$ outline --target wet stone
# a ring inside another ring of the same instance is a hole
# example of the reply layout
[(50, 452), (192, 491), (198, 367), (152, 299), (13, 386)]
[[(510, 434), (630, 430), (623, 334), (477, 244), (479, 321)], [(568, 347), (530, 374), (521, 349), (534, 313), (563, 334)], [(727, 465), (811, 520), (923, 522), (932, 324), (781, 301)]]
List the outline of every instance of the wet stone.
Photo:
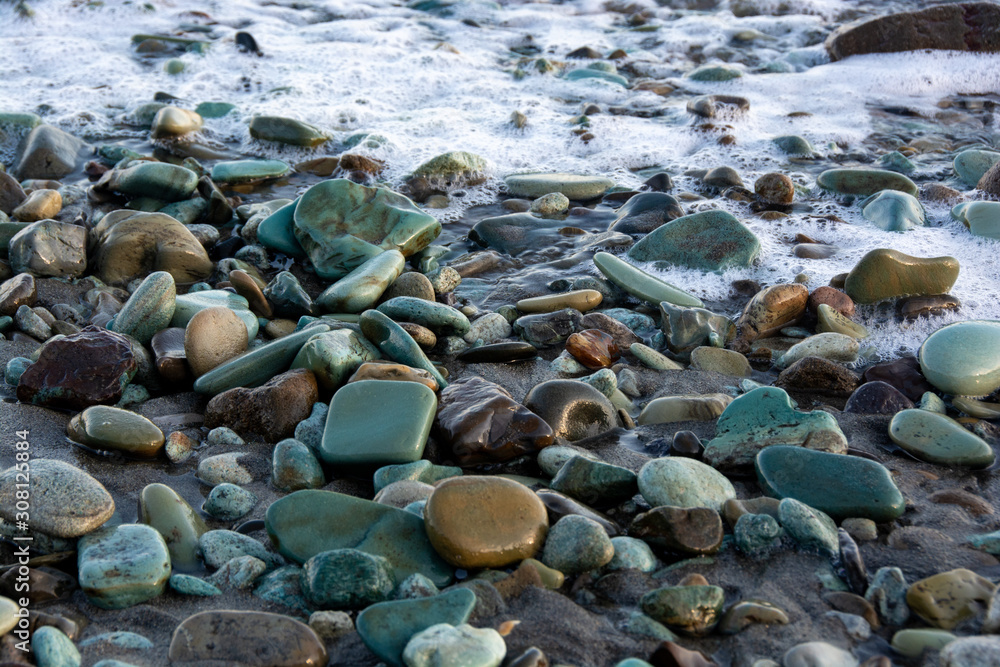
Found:
[(437, 665), (463, 664), (472, 667), (498, 667), (506, 654), (506, 646), (502, 637), (497, 631), (489, 628), (478, 629), (466, 624), (457, 626), (441, 623), (420, 632), (411, 638), (404, 649), (403, 656), (404, 663), (409, 667), (433, 667)]
[(904, 357), (894, 361), (877, 364), (867, 369), (862, 375), (862, 381), (866, 383), (877, 381), (882, 381), (894, 387), (910, 400), (916, 402), (921, 401), (923, 395), (933, 389), (921, 373), (920, 365), (914, 357)]
[(155, 483), (145, 487), (139, 495), (139, 517), (141, 522), (157, 530), (163, 537), (170, 554), (172, 566), (181, 571), (195, 571), (198, 566), (198, 541), (200, 536), (207, 531), (207, 527), (202, 519), (186, 501), (171, 488), (163, 484)]
[(958, 395), (981, 396), (991, 393), (1000, 386), (1000, 366), (994, 354), (984, 352), (996, 349), (996, 341), (1000, 340), (1000, 323), (993, 321), (976, 320), (955, 323), (941, 328), (929, 336), (920, 348), (919, 358), (921, 371), (930, 383), (943, 392)]
[(650, 505), (657, 507), (666, 505), (685, 508), (696, 507), (707, 507), (719, 512), (726, 500), (736, 497), (735, 489), (727, 478), (713, 468), (695, 460), (686, 458), (666, 457), (651, 460), (644, 465), (638, 475), (638, 483), (640, 492)]
[(609, 368), (620, 356), (619, 349), (611, 335), (596, 329), (588, 329), (581, 332), (572, 334), (568, 338), (566, 344), (566, 350), (583, 365), (590, 369)]
[(833, 361), (813, 356), (807, 356), (796, 361), (780, 373), (774, 384), (780, 388), (791, 391), (817, 393), (836, 396), (848, 396), (852, 394), (861, 382), (859, 376), (845, 367)]
[(19, 231), (8, 242), (9, 261), (12, 269), (17, 273), (26, 272), (41, 277), (55, 277), (74, 278), (80, 276), (85, 272), (87, 264), (87, 229), (82, 226), (50, 220), (44, 220), (30, 224)]
[(918, 258), (890, 249), (876, 249), (867, 253), (849, 273), (845, 283), (845, 292), (857, 303), (868, 304), (899, 297), (942, 294), (948, 292), (959, 276), (959, 262), (951, 257)]
[(754, 624), (787, 624), (789, 620), (788, 616), (783, 610), (772, 604), (764, 602), (755, 602), (745, 601), (734, 604), (727, 609), (719, 623), (718, 630), (721, 634), (735, 634)]
[(13, 316), (21, 306), (34, 306), (37, 299), (37, 287), (34, 277), (28, 273), (20, 273), (0, 284), (0, 316)]
[(781, 543), (786, 534), (776, 519), (769, 515), (746, 513), (739, 517), (734, 526), (734, 537), (737, 548), (749, 557), (757, 559), (767, 557), (773, 552), (781, 548)]
[(308, 417), (319, 397), (317, 379), (311, 371), (303, 369), (294, 369), (276, 376), (260, 387), (254, 389), (236, 388), (223, 392), (212, 398), (205, 410), (205, 425), (210, 428), (224, 425), (243, 435), (260, 434), (269, 442), (275, 442), (293, 435), (297, 424)]
[(289, 438), (281, 441), (275, 446), (272, 456), (272, 484), (277, 488), (284, 491), (296, 491), (301, 489), (320, 488), (325, 484), (326, 479), (322, 469), (312, 449), (298, 440)]
[(600, 434), (618, 426), (618, 417), (614, 407), (608, 399), (596, 389), (586, 383), (569, 380), (551, 380), (534, 386), (525, 399), (525, 406), (552, 427), (554, 435), (573, 441)]
[(82, 664), (80, 654), (72, 640), (56, 627), (44, 626), (35, 630), (30, 641), (31, 652), (37, 664), (41, 667), (78, 667)]
[(536, 347), (544, 347), (557, 345), (567, 340), (570, 335), (581, 329), (582, 314), (574, 309), (566, 309), (555, 312), (525, 315), (516, 319), (513, 323), (513, 329), (522, 339)]
[[(325, 389), (333, 389), (340, 385), (364, 362), (376, 360), (382, 356), (377, 348), (366, 338), (349, 329), (340, 329), (332, 331), (317, 330), (315, 334), (303, 341), (296, 347), (297, 352), (291, 362), (292, 369), (309, 369), (314, 373), (317, 381)], [(289, 350), (291, 349), (291, 340), (288, 340)], [(307, 328), (302, 334), (309, 333)]]
[(697, 586), (679, 586), (656, 589), (645, 594), (641, 600), (641, 607), (644, 613), (667, 626), (695, 636), (707, 634), (716, 624), (721, 616), (725, 598), (723, 590), (716, 586), (695, 585)]
[(778, 510), (780, 525), (802, 548), (816, 550), (826, 555), (831, 556), (838, 554), (840, 550), (836, 523), (827, 515), (798, 501), (791, 498), (786, 498), (780, 501)]
[(586, 517), (570, 515), (560, 519), (550, 530), (546, 538), (541, 560), (546, 565), (566, 574), (576, 574), (597, 569), (609, 563), (614, 555), (614, 546), (603, 528), (596, 522)]
[(67, 435), (76, 442), (99, 450), (118, 452), (130, 457), (147, 459), (156, 457), (165, 444), (165, 438), (161, 430), (148, 419), (132, 412), (115, 407), (103, 406), (91, 406), (72, 418), (67, 427)]
[(656, 192), (648, 192), (634, 195), (623, 205), (618, 209), (616, 219), (609, 225), (609, 230), (630, 234), (647, 234), (662, 225), (684, 215), (679, 203), (673, 196)]
[(550, 485), (552, 489), (571, 496), (585, 503), (593, 505), (602, 504), (631, 497), (637, 490), (635, 473), (627, 469), (582, 457), (573, 457), (562, 465)]
[(729, 213), (722, 211), (708, 211), (678, 218), (661, 226), (643, 238), (628, 251), (628, 256), (634, 260), (672, 264), (709, 271), (719, 271), (732, 267), (747, 267), (755, 260), (760, 251), (760, 242), (754, 234)]
[(920, 409), (909, 409), (898, 412), (889, 424), (889, 436), (895, 443), (919, 459), (943, 465), (954, 465), (974, 467), (983, 467), (991, 465), (996, 457), (992, 448), (987, 442), (965, 429), (957, 422), (944, 415)]
[(705, 555), (716, 553), (721, 548), (723, 537), (723, 527), (720, 515), (717, 511), (704, 507), (685, 508), (666, 506), (661, 506), (636, 516), (629, 527), (629, 533), (656, 547), (680, 554)]
[(319, 553), (304, 564), (302, 583), (305, 596), (317, 609), (336, 609), (362, 607), (385, 600), (395, 587), (392, 566), (384, 557), (372, 555), (355, 549), (339, 549)]
[(736, 336), (736, 327), (730, 319), (702, 308), (688, 308), (672, 305), (666, 302), (661, 302), (660, 307), (662, 318), (661, 326), (669, 350), (679, 355), (688, 355), (699, 346), (722, 347)]
[(262, 612), (216, 610), (197, 613), (184, 620), (174, 632), (169, 649), (170, 663), (179, 667), (194, 667), (199, 664), (230, 661), (249, 667), (310, 667), (327, 664), (328, 656), (324, 644), (308, 626), (285, 615)]

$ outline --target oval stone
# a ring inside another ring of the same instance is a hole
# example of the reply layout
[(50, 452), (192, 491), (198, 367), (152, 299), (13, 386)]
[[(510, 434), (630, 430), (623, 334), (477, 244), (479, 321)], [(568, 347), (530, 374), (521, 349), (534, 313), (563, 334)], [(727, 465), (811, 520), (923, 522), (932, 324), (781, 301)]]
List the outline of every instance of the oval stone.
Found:
[(67, 427), (67, 434), (75, 441), (96, 449), (118, 452), (138, 458), (154, 458), (164, 446), (165, 437), (162, 431), (148, 419), (132, 412), (118, 408), (101, 405), (88, 408), (71, 419)]
[(551, 380), (535, 386), (527, 395), (524, 403), (527, 408), (536, 414), (552, 427), (554, 435), (573, 441), (600, 434), (618, 426), (616, 411), (610, 400), (589, 384), (572, 380)]
[(726, 477), (711, 467), (693, 459), (677, 457), (665, 457), (651, 460), (642, 467), (638, 475), (639, 492), (654, 507), (666, 505), (685, 508), (704, 507), (719, 511), (727, 500), (736, 497), (735, 489)]
[(817, 179), (817, 185), (823, 188), (840, 194), (851, 195), (870, 196), (882, 190), (895, 190), (915, 196), (919, 193), (916, 185), (906, 176), (891, 171), (875, 169), (860, 169), (838, 168), (822, 172)]
[(995, 453), (986, 441), (962, 427), (958, 422), (944, 415), (921, 409), (909, 409), (898, 412), (891, 421), (889, 427), (889, 435), (892, 440), (905, 450), (921, 460), (944, 465), (956, 465), (974, 467), (985, 467), (991, 465), (995, 459)]
[(285, 615), (252, 611), (213, 610), (198, 613), (186, 619), (174, 630), (169, 649), (169, 662), (176, 667), (194, 667), (207, 664), (236, 664), (245, 667), (324, 667), (329, 660), (324, 644), (310, 627)]
[(978, 396), (988, 395), (1000, 387), (1000, 321), (974, 320), (956, 323), (943, 327), (929, 336), (921, 347), (918, 356), (922, 373), (930, 383), (943, 392), (955, 395)]
[(185, 356), (194, 375), (198, 377), (234, 358), (247, 349), (248, 341), (248, 332), (243, 320), (232, 310), (222, 305), (198, 311), (187, 324), (185, 331)]
[[(111, 518), (115, 507), (113, 499), (102, 484), (82, 470), (62, 461), (41, 458), (32, 460), (30, 468), (31, 525), (33, 529), (52, 536), (66, 538), (75, 538), (93, 531)], [(0, 474), (0, 517), (9, 522), (15, 522), (17, 485), (24, 482), (23, 473), (19, 474), (13, 466)]]

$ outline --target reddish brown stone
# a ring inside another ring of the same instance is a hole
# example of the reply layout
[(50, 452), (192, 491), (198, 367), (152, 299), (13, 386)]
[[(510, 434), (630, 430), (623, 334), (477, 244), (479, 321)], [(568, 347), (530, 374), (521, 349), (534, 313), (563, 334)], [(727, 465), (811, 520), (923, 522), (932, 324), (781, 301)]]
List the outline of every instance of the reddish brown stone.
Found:
[(716, 553), (721, 546), (724, 534), (721, 516), (715, 510), (703, 507), (689, 508), (662, 506), (636, 516), (629, 528), (629, 535), (642, 539), (652, 545), (682, 554), (703, 555)]
[(833, 396), (849, 396), (855, 391), (861, 382), (859, 376), (845, 367), (832, 361), (818, 357), (806, 357), (797, 361), (779, 374), (774, 386), (793, 391), (813, 392)]
[(919, 296), (906, 299), (900, 303), (900, 313), (904, 319), (912, 320), (924, 315), (930, 316), (943, 314), (947, 311), (960, 309), (960, 299), (947, 294), (928, 296)]
[(615, 344), (620, 350), (627, 349), (632, 343), (643, 343), (643, 340), (637, 335), (626, 325), (603, 313), (592, 312), (585, 315), (581, 321), (581, 325), (587, 329), (596, 329), (604, 332), (612, 336)]
[(171, 327), (157, 332), (151, 340), (151, 345), (155, 358), (155, 363), (160, 376), (171, 383), (178, 384), (192, 378), (188, 367), (184, 348), (185, 328)]
[(17, 389), (17, 398), (22, 402), (81, 410), (95, 404), (114, 404), (120, 400), (123, 390), (138, 370), (138, 363), (127, 337), (107, 330), (91, 326), (76, 334), (52, 340), (44, 345), (38, 360), (27, 368), (21, 376)]
[(862, 375), (862, 382), (882, 381), (894, 387), (912, 401), (917, 402), (925, 392), (934, 390), (921, 373), (918, 360), (913, 357), (904, 357), (893, 361), (877, 364), (866, 370)]
[(263, 293), (261, 288), (247, 272), (240, 270), (232, 270), (229, 275), (229, 281), (236, 290), (238, 294), (248, 300), (250, 310), (257, 315), (269, 319), (273, 316), (272, 308)]
[(893, 386), (881, 381), (863, 383), (849, 398), (843, 412), (866, 414), (883, 414), (892, 415), (902, 410), (914, 407), (914, 403)]
[(0, 316), (13, 316), (21, 305), (34, 306), (37, 299), (37, 289), (34, 277), (26, 273), (21, 273), (5, 281), (0, 287)]
[(292, 436), (296, 425), (310, 415), (313, 405), (319, 398), (316, 376), (308, 369), (294, 369), (273, 378), (263, 386), (254, 389), (236, 388), (224, 392), (214, 397), (209, 403), (205, 412), (205, 426), (211, 428), (219, 426), (227, 426), (242, 435), (260, 434), (269, 442), (275, 442)]
[(821, 286), (809, 295), (807, 306), (810, 313), (814, 316), (817, 314), (819, 305), (826, 304), (844, 316), (849, 318), (853, 317), (855, 310), (855, 305), (852, 299), (844, 292), (829, 286)]
[(551, 444), (554, 440), (552, 428), (540, 417), (518, 402), (501, 386), (473, 376), (452, 383), (440, 393), (437, 417), (439, 437), (450, 446), (459, 464), (468, 465), (506, 461), (521, 455), (535, 452)]
[(767, 173), (757, 179), (754, 185), (755, 194), (764, 202), (768, 204), (783, 205), (788, 205), (792, 203), (795, 193), (794, 184), (788, 176), (778, 173)]
[(566, 343), (566, 350), (583, 365), (588, 368), (595, 370), (609, 367), (620, 358), (620, 351), (612, 336), (597, 329), (589, 329), (570, 335)]
[(717, 667), (717, 663), (697, 651), (686, 649), (670, 641), (666, 641), (661, 643), (647, 661), (654, 667)]

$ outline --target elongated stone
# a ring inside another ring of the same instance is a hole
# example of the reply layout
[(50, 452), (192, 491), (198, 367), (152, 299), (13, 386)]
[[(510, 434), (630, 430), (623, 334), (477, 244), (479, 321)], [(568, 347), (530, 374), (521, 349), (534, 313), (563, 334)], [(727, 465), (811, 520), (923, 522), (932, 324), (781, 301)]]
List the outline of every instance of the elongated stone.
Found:
[(729, 212), (717, 210), (697, 213), (679, 218), (663, 225), (644, 237), (628, 251), (628, 256), (636, 261), (660, 262), (708, 271), (719, 271), (732, 267), (748, 267), (760, 253), (760, 240)]
[(164, 271), (157, 271), (145, 278), (116, 316), (112, 327), (113, 331), (131, 336), (145, 345), (149, 344), (154, 334), (168, 326), (174, 314), (176, 294), (176, 284), (172, 275)]
[(297, 200), (283, 206), (260, 222), (257, 228), (257, 238), (259, 242), (269, 249), (298, 258), (305, 257), (306, 253), (294, 234), (294, 214), (297, 204)]
[(388, 287), (401, 273), (405, 264), (404, 256), (397, 250), (391, 250), (374, 256), (356, 268), (322, 292), (315, 302), (328, 312), (341, 313), (359, 313), (373, 307)]
[(771, 286), (760, 291), (748, 302), (736, 324), (738, 333), (732, 347), (738, 351), (744, 352), (749, 349), (749, 344), (758, 339), (776, 335), (782, 328), (793, 325), (799, 321), (804, 314), (809, 296), (808, 290), (803, 284), (789, 283)]
[(277, 116), (254, 116), (249, 125), (249, 131), (252, 138), (285, 144), (312, 148), (326, 142), (329, 137), (313, 125), (294, 119)]
[(747, 466), (753, 463), (759, 452), (774, 445), (791, 445), (841, 454), (847, 451), (847, 440), (833, 415), (823, 411), (803, 412), (795, 409), (789, 396), (784, 390), (773, 387), (761, 387), (739, 397), (731, 402), (719, 418), (716, 427), (716, 437), (707, 443), (704, 454), (705, 461), (718, 468), (727, 468)]
[(672, 360), (664, 355), (641, 343), (633, 343), (629, 348), (631, 353), (644, 365), (655, 370), (684, 370), (683, 366)]
[(637, 298), (656, 306), (662, 301), (685, 307), (703, 307), (703, 303), (695, 296), (645, 272), (615, 256), (605, 252), (597, 252), (594, 257), (594, 264), (608, 280)]
[(603, 297), (599, 291), (586, 289), (562, 293), (522, 299), (517, 302), (516, 307), (521, 313), (549, 313), (568, 308), (583, 312), (590, 310), (600, 305)]
[(104, 609), (121, 609), (145, 602), (160, 595), (166, 586), (171, 570), (171, 561), (167, 546), (159, 532), (149, 526), (138, 524), (126, 524), (107, 528), (103, 528), (83, 537), (78, 544), (78, 578), (80, 586), (92, 604)]
[(148, 485), (141, 491), (139, 499), (139, 517), (141, 522), (154, 528), (162, 535), (170, 553), (172, 566), (182, 571), (196, 571), (199, 566), (198, 555), (199, 539), (208, 529), (205, 523), (192, 507), (169, 486), (157, 483)]
[(889, 424), (889, 437), (906, 451), (923, 460), (944, 465), (956, 465), (974, 467), (987, 467), (995, 461), (995, 453), (988, 443), (976, 435), (968, 431), (960, 424), (947, 416), (920, 409), (910, 409), (897, 412)]
[(164, 445), (165, 437), (162, 431), (147, 418), (124, 409), (107, 406), (91, 406), (72, 418), (67, 427), (67, 435), (75, 441), (98, 450), (117, 452), (136, 458), (155, 458)]
[(919, 193), (916, 185), (904, 175), (891, 171), (875, 169), (863, 169), (837, 168), (822, 172), (817, 179), (817, 184), (824, 189), (832, 191), (838, 194), (862, 196), (869, 196), (883, 190), (895, 190), (915, 196)]
[(107, 185), (109, 189), (131, 197), (148, 197), (169, 202), (174, 202), (190, 198), (197, 186), (198, 175), (184, 167), (166, 163), (142, 160), (134, 160), (118, 166), (111, 172)]
[(758, 480), (767, 495), (777, 498), (793, 498), (825, 513), (837, 520), (852, 517), (868, 518), (878, 522), (890, 521), (902, 515), (905, 510), (905, 502), (887, 469), (877, 462), (862, 458), (813, 450), (802, 447), (777, 445), (761, 450), (754, 462)]
[(328, 663), (328, 654), (323, 642), (309, 626), (286, 615), (254, 611), (213, 610), (201, 612), (187, 618), (174, 630), (168, 654), (171, 665), (178, 667), (197, 667), (201, 665), (227, 663), (250, 667), (321, 667)]
[(951, 630), (964, 620), (975, 616), (979, 613), (980, 605), (985, 605), (992, 599), (997, 587), (989, 580), (966, 569), (954, 569), (918, 581), (911, 585), (907, 592), (906, 601), (912, 611), (928, 623), (944, 630)]
[(668, 506), (661, 506), (638, 515), (629, 526), (629, 534), (650, 544), (677, 553), (695, 555), (706, 555), (716, 553), (721, 547), (724, 535), (721, 517), (716, 510), (704, 507), (684, 508)]
[(710, 421), (718, 418), (732, 401), (732, 397), (726, 394), (709, 394), (705, 395), (673, 396), (657, 398), (652, 401), (643, 409), (638, 418), (637, 424), (658, 424), (682, 421)]
[(242, 184), (258, 182), (264, 180), (280, 178), (288, 174), (291, 166), (280, 160), (271, 160), (242, 160), (218, 162), (212, 167), (211, 178), (215, 183), (234, 184)]
[(446, 387), (448, 383), (441, 374), (427, 358), (419, 346), (408, 333), (384, 314), (376, 310), (367, 310), (360, 317), (360, 325), (362, 332), (367, 339), (376, 345), (386, 357), (411, 366), (422, 369), (430, 373), (442, 388)]
[(603, 177), (563, 173), (534, 173), (507, 176), (504, 180), (509, 194), (516, 197), (528, 197), (534, 199), (553, 192), (559, 192), (572, 200), (584, 201), (602, 196), (608, 189), (614, 186), (614, 181)]
[(153, 119), (150, 130), (150, 134), (153, 139), (170, 139), (198, 131), (204, 124), (203, 118), (196, 112), (172, 106), (166, 106), (159, 109)]
[(912, 658), (919, 658), (925, 649), (940, 650), (958, 638), (957, 636), (944, 630), (919, 628), (900, 630), (893, 635), (891, 642), (891, 647), (902, 655)]
[(468, 319), (461, 311), (448, 305), (409, 296), (399, 296), (385, 301), (378, 306), (377, 310), (397, 322), (409, 322), (424, 326), (440, 334), (462, 336), (470, 331), (471, 325)]
[(651, 506), (706, 507), (720, 512), (726, 500), (736, 497), (735, 489), (726, 477), (711, 467), (693, 459), (678, 457), (666, 457), (650, 460), (638, 472), (638, 484), (640, 492)]
[(826, 303), (821, 303), (817, 309), (817, 322), (816, 329), (817, 333), (824, 333), (828, 332), (846, 335), (856, 339), (863, 339), (868, 337), (869, 333), (867, 329), (862, 325), (854, 322), (842, 314)]
[(972, 320), (948, 325), (931, 334), (921, 346), (918, 356), (922, 373), (931, 384), (942, 392), (956, 395), (983, 396), (991, 393), (1000, 387), (1000, 358), (996, 354), (1000, 341), (1000, 321), (984, 320)]
[(959, 276), (959, 262), (953, 257), (918, 258), (890, 249), (881, 248), (870, 251), (855, 266), (849, 273), (845, 282), (845, 292), (857, 303), (867, 304), (904, 296), (920, 296), (948, 293)]
[(852, 363), (857, 360), (860, 349), (860, 345), (854, 337), (839, 333), (828, 332), (814, 335), (807, 338), (788, 349), (778, 360), (775, 364), (778, 368), (783, 369), (787, 368), (796, 362), (807, 357), (817, 357), (831, 361), (846, 363)]

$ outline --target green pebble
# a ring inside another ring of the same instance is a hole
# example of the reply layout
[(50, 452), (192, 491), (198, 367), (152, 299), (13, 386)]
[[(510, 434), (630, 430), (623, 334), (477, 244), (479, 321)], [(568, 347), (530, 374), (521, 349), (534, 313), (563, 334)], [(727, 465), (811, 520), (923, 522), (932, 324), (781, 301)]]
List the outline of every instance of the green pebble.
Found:
[(567, 574), (577, 574), (597, 569), (609, 563), (614, 556), (615, 551), (612, 542), (602, 526), (592, 519), (578, 515), (568, 515), (559, 520), (550, 530), (546, 539), (541, 560), (547, 566)]
[(413, 367), (425, 370), (437, 381), (440, 388), (445, 388), (448, 384), (444, 377), (430, 361), (409, 334), (396, 323), (384, 314), (376, 310), (369, 310), (361, 314), (360, 321), (360, 327), (365, 337), (377, 345), (385, 357)]
[(163, 537), (152, 527), (140, 524), (124, 524), (117, 526), (99, 529), (82, 537), (78, 543), (78, 580), (81, 588), (91, 603), (103, 609), (120, 609), (143, 603), (160, 595), (165, 588), (171, 569), (170, 555)]
[(758, 238), (734, 216), (726, 211), (714, 210), (687, 215), (666, 223), (655, 229), (630, 248), (627, 254), (633, 260), (644, 262), (654, 262), (716, 272), (735, 267), (749, 267), (760, 253), (761, 246)]
[(171, 488), (163, 484), (155, 483), (146, 486), (139, 495), (139, 513), (141, 522), (155, 529), (162, 535), (170, 553), (171, 564), (176, 569), (190, 571), (197, 570), (199, 566), (198, 557), (199, 539), (208, 529), (203, 520), (187, 502)]
[(407, 643), (403, 653), (403, 659), (407, 667), (441, 667), (445, 665), (468, 667), (498, 667), (506, 654), (506, 645), (500, 634), (495, 630), (488, 628), (478, 629), (466, 624), (455, 626), (448, 624), (437, 624), (417, 634)]
[(463, 475), (462, 469), (455, 466), (446, 466), (433, 464), (428, 460), (423, 459), (409, 463), (381, 466), (374, 474), (374, 489), (376, 494), (390, 484), (395, 482), (409, 480), (432, 484), (441, 480)]
[(637, 475), (630, 470), (599, 461), (595, 461), (581, 456), (574, 456), (562, 465), (550, 484), (550, 488), (573, 497), (589, 505), (602, 504), (630, 498), (637, 490)]
[(421, 325), (440, 333), (462, 336), (470, 331), (471, 324), (466, 316), (458, 310), (450, 306), (413, 297), (401, 296), (384, 301), (376, 309), (395, 321), (410, 322)]
[(320, 609), (338, 609), (363, 607), (386, 600), (395, 587), (392, 566), (386, 558), (354, 549), (339, 549), (319, 553), (308, 560), (304, 565), (302, 579), (303, 591), (307, 599)]
[(198, 542), (199, 550), (206, 565), (212, 568), (220, 568), (226, 563), (233, 559), (248, 555), (258, 559), (271, 566), (277, 565), (283, 562), (281, 558), (271, 553), (257, 540), (247, 535), (227, 530), (213, 530), (203, 533)]
[(924, 226), (926, 221), (926, 214), (922, 205), (913, 195), (895, 190), (884, 190), (870, 196), (861, 203), (863, 217), (884, 231), (906, 231), (915, 227)]
[(784, 498), (779, 504), (778, 508), (779, 520), (782, 527), (801, 547), (808, 549), (815, 549), (828, 556), (836, 556), (840, 550), (837, 524), (828, 515), (791, 498)]
[(669, 506), (690, 508), (695, 507), (706, 507), (719, 511), (727, 500), (736, 497), (735, 489), (727, 478), (710, 466), (692, 459), (680, 457), (664, 457), (648, 461), (638, 472), (638, 484), (640, 492), (652, 507)]
[(207, 597), (221, 595), (222, 591), (215, 586), (197, 577), (184, 574), (172, 574), (169, 579), (169, 586), (176, 592), (182, 595), (201, 597)]
[(994, 239), (1000, 239), (1000, 202), (990, 201), (978, 201), (974, 202), (967, 202), (956, 205), (951, 211), (952, 218), (959, 221), (969, 229), (972, 235)]
[(614, 556), (603, 568), (607, 572), (632, 569), (647, 573), (655, 571), (657, 560), (648, 544), (640, 539), (629, 537), (619, 536), (610, 539), (614, 549)]
[(837, 168), (822, 172), (817, 179), (817, 185), (824, 189), (843, 195), (870, 196), (882, 190), (896, 190), (914, 196), (918, 195), (918, 188), (910, 179), (903, 175), (892, 171), (876, 169), (863, 169)]
[(889, 425), (889, 435), (892, 440), (907, 452), (922, 460), (943, 465), (966, 466), (976, 468), (991, 466), (995, 459), (995, 454), (992, 447), (981, 438), (967, 430), (960, 424), (947, 416), (921, 409), (908, 409), (895, 413)]
[(535, 199), (544, 195), (555, 192), (561, 193), (571, 200), (584, 201), (600, 197), (615, 184), (612, 180), (602, 177), (563, 173), (533, 173), (507, 176), (504, 180), (508, 193), (513, 196)]
[(296, 439), (286, 439), (281, 441), (275, 446), (272, 457), (272, 484), (280, 490), (285, 491), (319, 488), (325, 485), (326, 479), (321, 466), (312, 450), (306, 445)]
[(52, 626), (43, 626), (36, 628), (31, 637), (31, 652), (37, 665), (41, 667), (78, 667), (82, 664), (81, 655), (73, 643), (62, 631)]
[(641, 270), (616, 256), (605, 252), (597, 252), (593, 259), (595, 265), (608, 280), (637, 298), (656, 306), (663, 301), (686, 307), (703, 307), (701, 300), (689, 293)]
[(235, 484), (223, 483), (213, 487), (204, 503), (204, 511), (213, 517), (225, 521), (233, 521), (242, 517), (249, 513), (258, 501), (255, 495)]
[(360, 313), (374, 306), (388, 287), (401, 273), (405, 265), (405, 258), (398, 250), (390, 250), (373, 256), (331, 285), (318, 296), (315, 302), (328, 312), (341, 313)]
[(754, 559), (760, 559), (768, 556), (781, 547), (781, 540), (785, 533), (777, 521), (771, 516), (764, 514), (743, 514), (737, 521), (734, 527), (734, 538), (736, 546), (741, 552)]
[(176, 294), (176, 285), (172, 275), (164, 271), (157, 271), (146, 277), (134, 292), (114, 319), (113, 331), (131, 336), (148, 346), (154, 334), (168, 327), (174, 315)]

